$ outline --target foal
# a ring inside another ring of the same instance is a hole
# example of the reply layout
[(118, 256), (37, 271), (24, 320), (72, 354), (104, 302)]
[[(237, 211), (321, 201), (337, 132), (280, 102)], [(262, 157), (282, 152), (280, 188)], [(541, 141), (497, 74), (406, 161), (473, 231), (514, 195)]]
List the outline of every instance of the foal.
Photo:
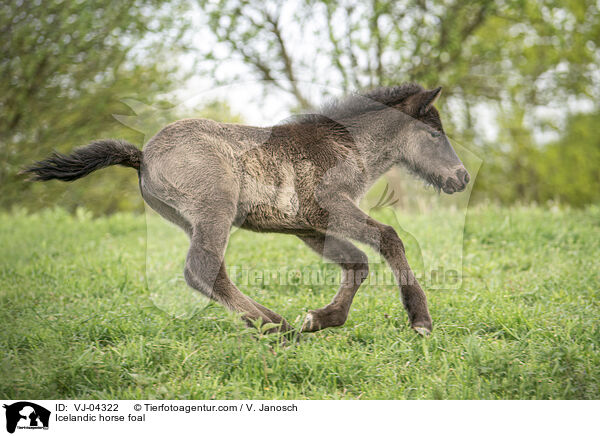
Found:
[(454, 151), (443, 130), (438, 112), (433, 105), (442, 89), (426, 90), (417, 84), (407, 84), (351, 96), (331, 104), (316, 115), (305, 115), (270, 128), (220, 123), (204, 119), (184, 119), (168, 125), (152, 138), (141, 151), (131, 144), (116, 140), (99, 140), (65, 155), (56, 153), (26, 169), (34, 180), (75, 180), (103, 167), (119, 164), (137, 169), (141, 194), (150, 207), (183, 229), (191, 239), (183, 275), (190, 286), (238, 313), (250, 324), (256, 321), (277, 324), (282, 331), (292, 329), (285, 319), (242, 293), (227, 276), (224, 255), (231, 227), (235, 226), (259, 232), (277, 232), (293, 234), (322, 256), (339, 264), (342, 269), (342, 284), (330, 304), (308, 313), (301, 330), (309, 332), (345, 324), (355, 294), (368, 273), (368, 258), (350, 239), (370, 245), (384, 257), (395, 274), (412, 328), (424, 335), (432, 331), (432, 323), (425, 295), (409, 267), (402, 242), (394, 229), (371, 218), (357, 206), (359, 200), (373, 183), (392, 166), (401, 165), (448, 194), (463, 190), (469, 182), (469, 175)]

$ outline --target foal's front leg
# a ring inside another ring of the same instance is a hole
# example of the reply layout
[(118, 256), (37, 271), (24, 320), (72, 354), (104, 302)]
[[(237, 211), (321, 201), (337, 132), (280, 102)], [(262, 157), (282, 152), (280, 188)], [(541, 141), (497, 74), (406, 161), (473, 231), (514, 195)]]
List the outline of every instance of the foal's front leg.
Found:
[(318, 233), (310, 236), (299, 236), (308, 246), (323, 257), (339, 264), (342, 268), (342, 280), (338, 291), (331, 302), (322, 308), (309, 311), (301, 331), (311, 332), (330, 327), (335, 327), (343, 325), (347, 319), (350, 307), (357, 290), (368, 275), (368, 259), (366, 254), (349, 242), (336, 237)]
[(412, 328), (420, 334), (427, 335), (432, 331), (432, 321), (428, 309), (426, 296), (415, 277), (406, 258), (404, 246), (396, 231), (391, 226), (385, 225), (373, 219), (362, 211), (349, 199), (336, 199), (327, 204), (327, 210), (322, 211), (321, 221), (317, 224), (323, 232), (353, 239), (369, 245), (378, 251), (385, 258), (395, 275), (401, 290), (402, 300), (409, 317)]

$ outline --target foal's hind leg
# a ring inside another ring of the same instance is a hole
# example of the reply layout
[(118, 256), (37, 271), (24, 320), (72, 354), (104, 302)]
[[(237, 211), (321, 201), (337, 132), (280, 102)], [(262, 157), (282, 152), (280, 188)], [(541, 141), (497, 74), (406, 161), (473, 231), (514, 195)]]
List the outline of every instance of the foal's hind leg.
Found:
[(190, 248), (188, 252), (184, 273), (188, 285), (209, 297), (219, 302), (232, 311), (240, 313), (243, 319), (250, 325), (259, 320), (263, 323), (270, 323), (278, 324), (282, 326), (272, 329), (286, 331), (291, 329), (288, 323), (281, 316), (259, 304), (239, 291), (227, 275), (223, 258), (230, 228), (230, 223), (224, 224), (216, 224), (217, 220), (212, 220), (194, 225), (192, 229)]
[(338, 291), (331, 302), (323, 308), (309, 311), (305, 321), (302, 327), (302, 331), (312, 332), (329, 327), (342, 326), (346, 321), (353, 298), (361, 284), (368, 275), (368, 259), (366, 254), (349, 242), (337, 237), (327, 236), (319, 233), (313, 236), (299, 236), (305, 243), (316, 252), (324, 257), (337, 263), (342, 267), (342, 280)]

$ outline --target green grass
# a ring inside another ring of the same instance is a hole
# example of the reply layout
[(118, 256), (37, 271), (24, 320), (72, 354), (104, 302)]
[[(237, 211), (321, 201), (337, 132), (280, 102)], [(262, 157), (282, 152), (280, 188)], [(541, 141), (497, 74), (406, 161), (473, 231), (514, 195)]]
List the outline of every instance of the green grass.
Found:
[[(73, 217), (57, 209), (32, 215), (16, 213), (0, 215), (0, 398), (34, 398), (126, 399), (143, 398), (206, 399), (262, 398), (269, 399), (442, 399), (530, 399), (600, 398), (600, 269), (600, 208), (594, 206), (583, 211), (484, 207), (469, 210), (464, 239), (463, 281), (459, 289), (428, 291), (435, 331), (427, 340), (412, 333), (394, 285), (364, 286), (357, 295), (346, 326), (303, 336), (301, 342), (282, 346), (271, 337), (258, 336), (217, 304), (207, 304), (182, 284), (181, 262), (185, 254), (185, 238), (149, 220), (150, 238), (146, 237), (145, 217), (123, 214), (94, 220), (83, 212)], [(294, 278), (304, 270), (318, 268), (327, 273), (338, 274), (291, 236), (259, 235), (241, 231), (234, 233), (227, 254), (228, 264), (245, 266), (252, 270), (282, 270), (292, 279), (285, 286), (255, 280), (241, 286), (242, 290), (299, 326), (304, 312), (325, 305), (335, 292), (335, 284), (304, 284)], [(449, 243), (444, 229), (448, 222), (461, 222), (458, 214), (411, 218), (423, 232), (415, 236), (426, 249), (422, 258), (456, 259), (456, 247)], [(152, 250), (146, 275), (146, 242)], [(409, 261), (417, 251), (409, 245)], [(373, 264), (374, 274), (384, 266)]]

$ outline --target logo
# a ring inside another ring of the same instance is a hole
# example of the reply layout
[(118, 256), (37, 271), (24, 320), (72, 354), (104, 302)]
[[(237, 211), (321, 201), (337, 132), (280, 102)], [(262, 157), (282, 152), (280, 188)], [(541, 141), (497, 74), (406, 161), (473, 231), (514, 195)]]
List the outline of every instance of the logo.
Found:
[(6, 410), (6, 428), (9, 433), (14, 433), (16, 429), (48, 429), (51, 412), (43, 407), (34, 403), (22, 401), (14, 403), (11, 405), (2, 405)]

